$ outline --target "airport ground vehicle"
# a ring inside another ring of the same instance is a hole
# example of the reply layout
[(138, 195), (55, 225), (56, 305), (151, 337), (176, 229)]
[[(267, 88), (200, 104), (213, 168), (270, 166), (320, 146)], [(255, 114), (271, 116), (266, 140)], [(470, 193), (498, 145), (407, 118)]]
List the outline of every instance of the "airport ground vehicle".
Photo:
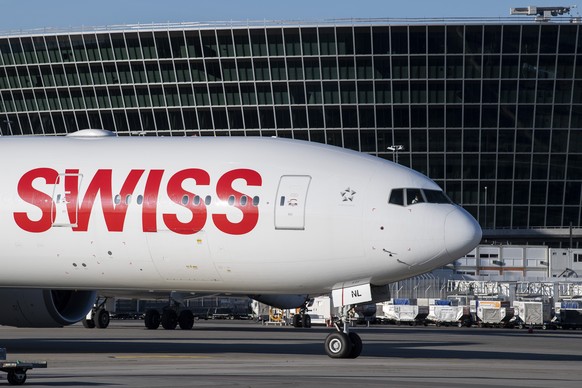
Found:
[(0, 347), (0, 371), (7, 373), (7, 380), (10, 385), (22, 385), (26, 382), (27, 376), (27, 371), (32, 369), (39, 368), (47, 368), (47, 361), (37, 362), (31, 362), (16, 360), (18, 361), (6, 361), (6, 349)]

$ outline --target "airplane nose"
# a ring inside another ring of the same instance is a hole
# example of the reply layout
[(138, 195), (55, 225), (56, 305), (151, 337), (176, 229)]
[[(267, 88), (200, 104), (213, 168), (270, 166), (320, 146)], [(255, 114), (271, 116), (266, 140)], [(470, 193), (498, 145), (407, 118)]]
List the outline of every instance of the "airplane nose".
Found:
[(479, 244), (482, 236), (482, 231), (477, 221), (467, 212), (463, 208), (458, 208), (447, 215), (445, 222), (445, 236), (444, 234), (445, 247), (451, 259), (456, 260), (472, 250)]

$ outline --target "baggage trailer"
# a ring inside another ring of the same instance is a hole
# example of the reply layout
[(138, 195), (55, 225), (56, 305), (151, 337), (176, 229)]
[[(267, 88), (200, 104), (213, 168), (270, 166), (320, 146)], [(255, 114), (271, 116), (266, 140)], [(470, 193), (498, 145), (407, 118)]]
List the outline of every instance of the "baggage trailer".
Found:
[(23, 385), (27, 378), (26, 374), (28, 370), (36, 368), (47, 368), (47, 361), (37, 362), (13, 361), (6, 361), (6, 351), (4, 348), (0, 348), (0, 371), (7, 373), (7, 380), (10, 385)]
[(559, 324), (563, 330), (582, 328), (582, 309), (561, 309), (559, 316)]
[(503, 327), (507, 326), (514, 315), (513, 309), (509, 307), (509, 302), (505, 301), (481, 300), (476, 301), (476, 309), (477, 321), (479, 326), (486, 326)]
[(551, 304), (539, 301), (514, 301), (513, 303), (515, 318), (511, 321), (519, 328), (530, 327), (528, 328), (538, 327), (543, 329), (552, 328), (556, 328), (556, 324), (552, 323)]
[(564, 330), (582, 328), (582, 301), (576, 300), (563, 300), (560, 304), (559, 314), (557, 314), (557, 321), (559, 326)]
[(393, 299), (391, 304), (384, 304), (383, 309), (383, 316), (377, 318), (384, 322), (394, 323), (398, 325), (403, 324), (408, 324), (412, 326), (419, 324), (425, 324), (425, 320), (429, 312), (428, 306), (420, 306), (416, 304), (416, 300), (403, 299)]
[(443, 326), (455, 325), (461, 327), (471, 321), (470, 318), (469, 308), (466, 306), (453, 305), (451, 301), (447, 300), (435, 300), (435, 302), (429, 306), (429, 313), (426, 319), (438, 326), (445, 325)]

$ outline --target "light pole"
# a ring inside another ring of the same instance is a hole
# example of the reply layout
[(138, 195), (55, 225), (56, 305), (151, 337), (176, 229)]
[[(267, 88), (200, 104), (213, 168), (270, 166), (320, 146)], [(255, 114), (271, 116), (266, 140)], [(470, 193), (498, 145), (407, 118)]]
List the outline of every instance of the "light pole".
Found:
[(488, 190), (487, 186), (484, 187), (485, 195), (484, 200), (485, 208), (484, 206), (485, 217), (484, 227), (487, 228), (487, 194)]
[(404, 146), (402, 145), (394, 145), (387, 147), (387, 149), (392, 151), (393, 153), (393, 161), (396, 163), (398, 163), (398, 152), (404, 150)]
[[(11, 126), (13, 123), (13, 121), (8, 119), (4, 119), (6, 120), (1, 121), (6, 124), (6, 128), (7, 134), (12, 134), (12, 130)], [(0, 137), (2, 135), (1, 131), (0, 133)]]

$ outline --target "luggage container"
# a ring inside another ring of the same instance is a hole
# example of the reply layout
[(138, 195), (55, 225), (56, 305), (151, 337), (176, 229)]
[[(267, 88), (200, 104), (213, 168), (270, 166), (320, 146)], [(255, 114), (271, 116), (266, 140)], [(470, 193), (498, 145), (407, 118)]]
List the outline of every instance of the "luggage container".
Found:
[(512, 322), (519, 328), (530, 327), (541, 327), (542, 329), (555, 328), (555, 325), (552, 323), (551, 304), (540, 301), (515, 301), (513, 304), (514, 312), (515, 316)]
[(463, 306), (451, 306), (433, 305), (429, 307), (429, 311), (428, 315), (426, 319), (431, 322), (432, 322), (438, 326), (446, 326), (455, 325), (459, 327), (463, 325), (463, 318), (465, 315), (465, 310), (467, 310), (467, 316), (469, 311)]
[(582, 301), (576, 300), (563, 300), (560, 305), (559, 314), (557, 314), (557, 323), (563, 330), (582, 328)]
[(429, 312), (428, 306), (420, 306), (416, 304), (417, 301), (413, 299), (393, 299), (391, 303), (384, 304), (382, 310), (384, 314), (380, 317), (376, 316), (384, 323), (390, 323), (401, 324), (405, 323), (410, 325), (425, 324), (425, 320)]
[(509, 302), (496, 300), (475, 300), (477, 320), (479, 326), (486, 326), (503, 327), (507, 326), (514, 315), (513, 309), (509, 306)]
[[(427, 321), (434, 323), (438, 326), (445, 325), (443, 326), (455, 325), (460, 326), (466, 325), (466, 320), (470, 318), (469, 309), (465, 306), (457, 306), (451, 305), (449, 301), (436, 301), (440, 302), (429, 306), (429, 313), (427, 317)], [(450, 304), (445, 304), (441, 302), (448, 302)]]

